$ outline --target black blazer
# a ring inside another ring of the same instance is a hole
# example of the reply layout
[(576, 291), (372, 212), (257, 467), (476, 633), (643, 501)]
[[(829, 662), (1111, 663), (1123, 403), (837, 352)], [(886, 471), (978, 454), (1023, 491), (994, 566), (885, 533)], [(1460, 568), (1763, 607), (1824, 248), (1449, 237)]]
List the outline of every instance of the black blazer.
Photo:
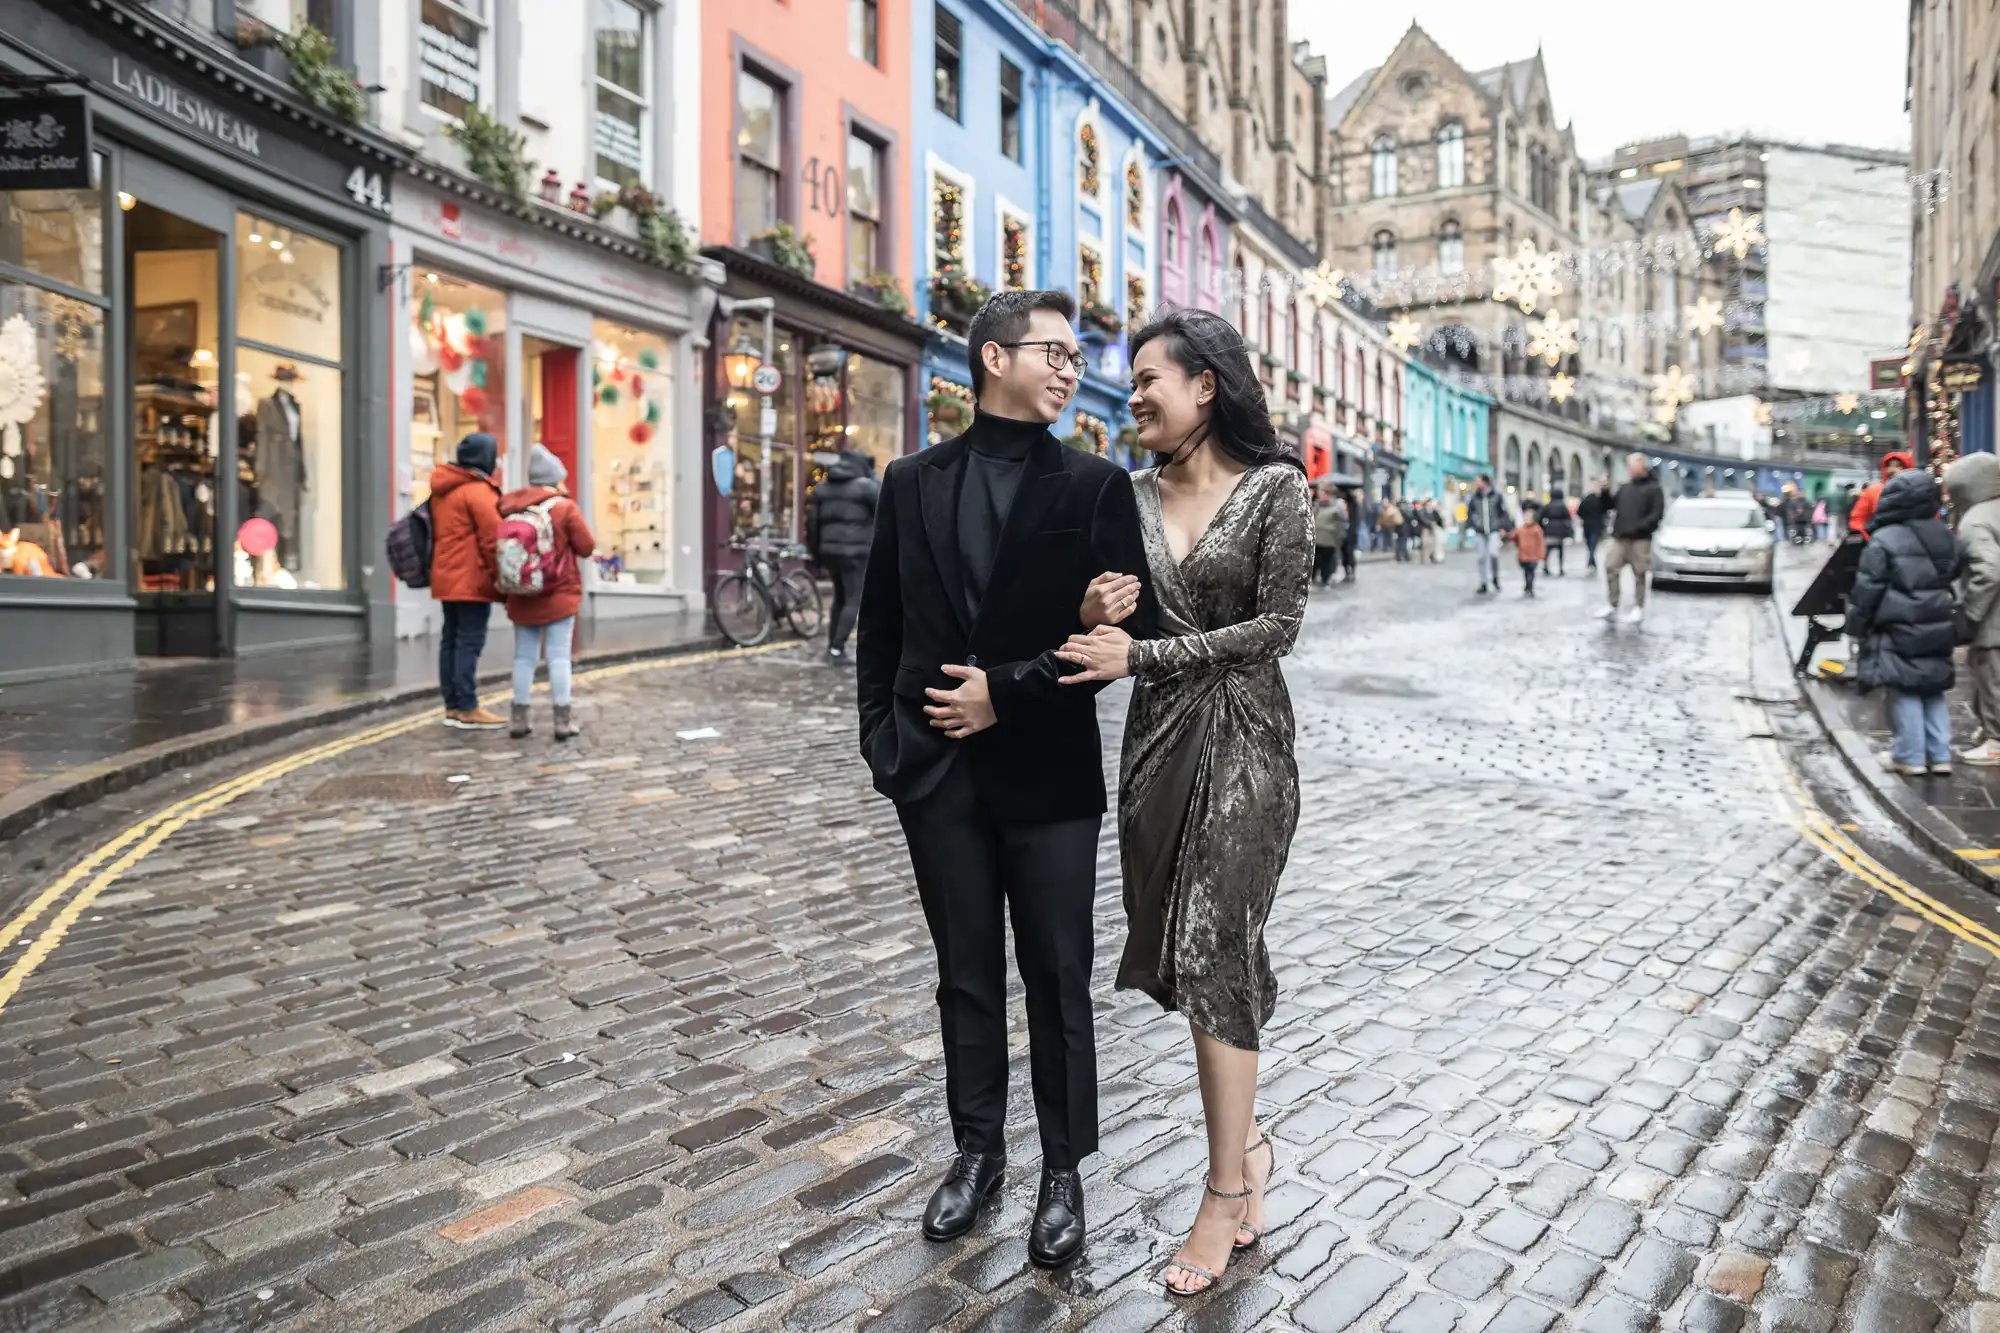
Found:
[[(1124, 626), (1135, 638), (1152, 636), (1157, 615), (1133, 488), (1122, 467), (1060, 443), (1046, 431), (1033, 445), (1000, 539), (986, 599), (975, 619), (965, 599), (956, 518), (968, 447), (963, 437), (891, 462), (885, 472), (860, 608), (856, 659), (860, 746), (879, 792), (900, 803), (916, 801), (933, 791), (955, 758), (969, 762), (983, 805), (1009, 822), (1049, 822), (1102, 815), (1107, 803), (1094, 696), (1102, 685), (1062, 686), (1056, 680), (1076, 669), (1052, 656), (1071, 634), (1082, 632), (1080, 613), (1088, 581), (1107, 570), (1141, 576), (1140, 605)], [(948, 663), (985, 669), (998, 724), (957, 741), (930, 725), (925, 688), (953, 689), (960, 683), (939, 670)]]

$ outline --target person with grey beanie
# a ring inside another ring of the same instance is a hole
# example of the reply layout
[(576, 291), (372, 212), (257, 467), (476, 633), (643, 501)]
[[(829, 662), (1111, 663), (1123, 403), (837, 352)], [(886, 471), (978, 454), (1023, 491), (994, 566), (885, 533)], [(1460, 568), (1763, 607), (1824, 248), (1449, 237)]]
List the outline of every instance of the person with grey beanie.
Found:
[(580, 733), (572, 718), (571, 661), (577, 614), (581, 606), (581, 561), (594, 553), (594, 537), (564, 486), (568, 471), (563, 461), (539, 442), (531, 448), (527, 469), (529, 484), (500, 498), (500, 581), (507, 586), (507, 613), (516, 630), (510, 735), (518, 739), (530, 735), (530, 694), (538, 658), (546, 651), (554, 718), (554, 738), (562, 742)]

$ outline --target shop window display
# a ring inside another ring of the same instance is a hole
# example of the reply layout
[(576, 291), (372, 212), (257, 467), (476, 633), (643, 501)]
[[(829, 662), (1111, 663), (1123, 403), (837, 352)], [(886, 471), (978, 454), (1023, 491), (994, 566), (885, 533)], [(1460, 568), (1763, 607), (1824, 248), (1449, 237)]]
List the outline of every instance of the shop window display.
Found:
[(341, 491), (342, 443), (342, 371), (246, 347), (238, 351), (236, 382), (240, 440), (255, 446), (240, 456), (235, 578), (239, 586), (321, 589), (344, 587)]
[(452, 461), (458, 439), (477, 430), (493, 435), (506, 455), (504, 320), (505, 298), (501, 293), (433, 271), (420, 272), (412, 302), (409, 354), (413, 371), (410, 502), (413, 507), (429, 498), (429, 478), (435, 464)]
[(10, 281), (0, 283), (0, 576), (91, 578), (101, 573), (106, 536), (103, 398), (104, 317), (98, 306)]
[(591, 416), (594, 494), (592, 498), (600, 575), (616, 584), (663, 585), (667, 580), (671, 550), (673, 403), (670, 343), (660, 336), (600, 320), (593, 325), (592, 372), (593, 400)]
[(286, 589), (342, 589), (345, 585), (342, 503), (344, 464), (342, 339), (339, 248), (267, 219), (240, 213), (236, 221), (238, 350), (232, 407), (238, 425), (238, 524), (233, 545), (234, 578), (239, 586)]
[(103, 158), (93, 158), (94, 185), (89, 188), (0, 192), (0, 261), (27, 277), (0, 279), (0, 577), (101, 577), (106, 557), (106, 458), (103, 384), (106, 343)]

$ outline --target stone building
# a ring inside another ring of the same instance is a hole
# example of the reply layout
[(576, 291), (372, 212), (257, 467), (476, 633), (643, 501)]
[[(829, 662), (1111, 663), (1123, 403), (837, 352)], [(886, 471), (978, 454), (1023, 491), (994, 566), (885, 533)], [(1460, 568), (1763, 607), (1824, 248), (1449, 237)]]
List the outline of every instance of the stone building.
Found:
[[(1491, 69), (1468, 72), (1421, 27), (1413, 24), (1388, 58), (1330, 97), (1325, 257), (1354, 277), (1376, 306), (1416, 320), (1428, 351), (1512, 396), (1541, 396), (1553, 370), (1573, 374), (1567, 353), (1554, 365), (1528, 355), (1531, 317), (1580, 317), (1575, 265), (1586, 240), (1586, 175), (1571, 128), (1558, 120), (1541, 54)], [(1496, 279), (1507, 289), (1508, 265), (1530, 254), (1537, 257), (1511, 286), (1517, 300), (1494, 300)]]
[[(1990, 6), (1911, 5), (1908, 55), (1912, 138), (1911, 275), (1912, 375), (1922, 394), (1922, 437), (1966, 450), (1994, 448), (1996, 395), (1992, 385), (1997, 319), (1995, 295), (2000, 278), (2000, 190), (1992, 181), (2000, 152), (2000, 15)], [(1952, 365), (1952, 383), (1975, 386), (1951, 391), (1943, 382), (1946, 362)]]

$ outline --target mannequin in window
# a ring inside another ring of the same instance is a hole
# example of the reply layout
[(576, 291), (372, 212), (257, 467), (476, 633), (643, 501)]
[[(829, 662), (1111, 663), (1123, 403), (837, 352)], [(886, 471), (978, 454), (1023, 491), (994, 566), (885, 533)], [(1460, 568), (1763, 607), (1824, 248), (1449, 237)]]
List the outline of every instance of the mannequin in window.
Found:
[(290, 386), (305, 379), (294, 364), (281, 362), (271, 373), (278, 386), (257, 404), (255, 478), (260, 512), (276, 526), (279, 532), (278, 559), (286, 569), (296, 571), (299, 566), (299, 517), (308, 483), (301, 440), (301, 410)]

